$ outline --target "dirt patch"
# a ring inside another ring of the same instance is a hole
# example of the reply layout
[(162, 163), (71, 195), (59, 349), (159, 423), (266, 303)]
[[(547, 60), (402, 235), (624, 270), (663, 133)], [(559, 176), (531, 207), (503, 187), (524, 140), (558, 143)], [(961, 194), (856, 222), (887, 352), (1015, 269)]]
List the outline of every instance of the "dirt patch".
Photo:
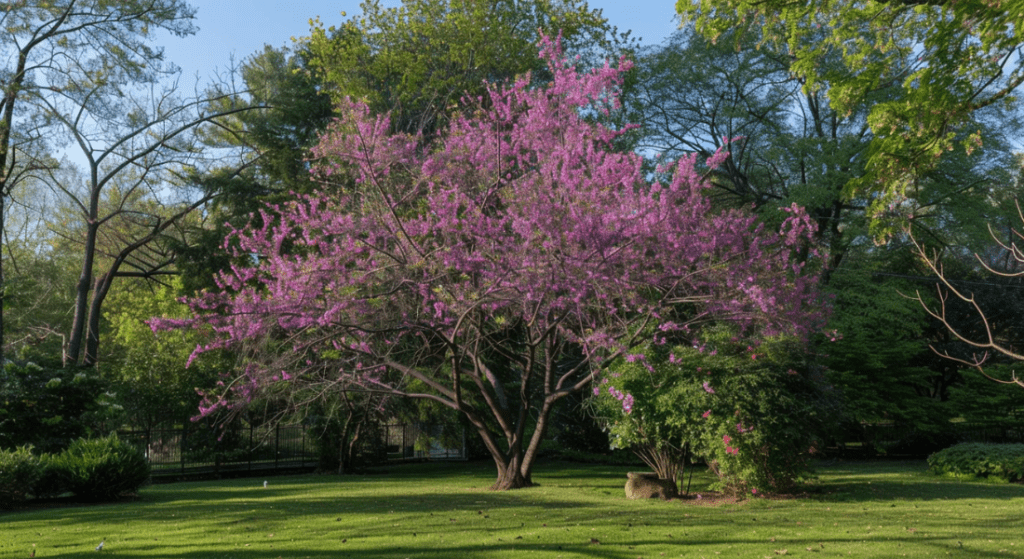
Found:
[(703, 491), (699, 492), (691, 492), (687, 495), (680, 495), (674, 499), (687, 505), (702, 506), (714, 506), (724, 504), (732, 504), (744, 501), (753, 500), (769, 500), (776, 501), (800, 499), (809, 496), (809, 494), (783, 494), (761, 495), (752, 496), (741, 499), (733, 495), (724, 494), (718, 491)]

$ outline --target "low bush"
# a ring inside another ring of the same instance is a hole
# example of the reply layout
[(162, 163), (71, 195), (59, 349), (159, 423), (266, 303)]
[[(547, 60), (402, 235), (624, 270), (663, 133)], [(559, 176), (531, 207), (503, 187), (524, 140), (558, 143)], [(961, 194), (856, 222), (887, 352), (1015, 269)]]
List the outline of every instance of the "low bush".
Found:
[(734, 328), (714, 325), (697, 334), (690, 345), (653, 344), (610, 365), (607, 376), (594, 388), (592, 404), (596, 415), (607, 427), (612, 448), (632, 448), (663, 480), (682, 477), (688, 457), (705, 462), (720, 479), (715, 489), (731, 495), (742, 496), (789, 492), (809, 474), (810, 462), (833, 425), (837, 398), (818, 369), (808, 363), (802, 342), (792, 338), (744, 339)]
[(74, 441), (63, 453), (46, 458), (48, 483), (52, 484), (50, 491), (65, 490), (72, 492), (77, 498), (85, 500), (112, 500), (124, 494), (135, 492), (148, 481), (151, 469), (142, 452), (113, 434), (105, 438), (88, 440), (80, 439)]
[(38, 458), (32, 454), (30, 446), (25, 446), (12, 450), (0, 450), (0, 508), (10, 507), (13, 503), (27, 499), (31, 489), (39, 478), (42, 471)]
[(63, 469), (55, 459), (60, 455), (46, 454), (40, 455), (40, 474), (33, 488), (32, 492), (35, 497), (41, 499), (55, 498), (69, 492), (68, 485), (68, 477)]
[(926, 459), (933, 473), (970, 477), (993, 478), (1014, 482), (1024, 481), (1024, 444), (961, 443), (932, 454)]

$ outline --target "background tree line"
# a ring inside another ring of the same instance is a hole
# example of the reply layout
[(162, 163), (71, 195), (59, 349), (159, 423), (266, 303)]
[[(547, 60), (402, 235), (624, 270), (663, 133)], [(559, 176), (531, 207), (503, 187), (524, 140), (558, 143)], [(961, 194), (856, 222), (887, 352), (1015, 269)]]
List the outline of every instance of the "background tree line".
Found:
[[(5, 66), (0, 72), (4, 95), (0, 109), (0, 198), (3, 236), (0, 344), (5, 358), (16, 363), (39, 362), (50, 371), (81, 368), (97, 398), (86, 398), (92, 428), (187, 421), (200, 403), (195, 388), (208, 389), (237, 362), (229, 355), (183, 367), (202, 333), (182, 332), (155, 338), (142, 321), (152, 316), (183, 317), (175, 298), (214, 288), (213, 274), (239, 261), (222, 244), (229, 231), (261, 218), (258, 209), (322, 189), (310, 176), (310, 154), (345, 96), (364, 100), (374, 113), (391, 112), (391, 132), (415, 134), (426, 145), (458, 114), (463, 100), (485, 96), (486, 86), (530, 74), (540, 83), (553, 78), (536, 54), (537, 30), (561, 31), (567, 53), (588, 68), (624, 54), (635, 62), (622, 87), (623, 109), (598, 118), (610, 127), (633, 121), (641, 125), (616, 139), (615, 149), (645, 155), (648, 176), (666, 178), (656, 163), (694, 152), (708, 158), (729, 141), (730, 157), (709, 174), (715, 207), (749, 212), (776, 227), (792, 203), (806, 208), (829, 255), (822, 264), (824, 286), (833, 295), (831, 329), (843, 333), (815, 356), (851, 430), (863, 422), (894, 421), (941, 438), (950, 417), (1005, 422), (1020, 418), (1021, 395), (986, 383), (928, 348), (969, 360), (973, 351), (905, 294), (918, 293), (932, 307), (935, 272), (913, 253), (913, 241), (945, 263), (944, 276), (976, 293), (1001, 344), (1015, 348), (1019, 327), (1017, 279), (992, 279), (971, 255), (1002, 270), (1015, 272), (1014, 251), (994, 245), (989, 233), (1015, 227), (1020, 163), (1013, 134), (1020, 115), (1011, 95), (1018, 81), (1005, 54), (1016, 47), (1016, 37), (992, 37), (986, 26), (975, 31), (985, 48), (946, 53), (942, 41), (966, 32), (937, 16), (949, 8), (953, 20), (973, 14), (964, 5), (938, 6), (919, 19), (884, 2), (871, 9), (896, 11), (896, 48), (875, 48), (883, 30), (857, 23), (872, 14), (848, 11), (844, 2), (829, 3), (818, 16), (797, 13), (782, 4), (733, 2), (769, 22), (776, 12), (796, 25), (741, 25), (702, 3), (679, 2), (685, 25), (661, 45), (640, 46), (580, 1), (495, 2), (411, 0), (392, 10), (371, 2), (333, 28), (318, 21), (293, 48), (267, 48), (248, 57), (238, 70), (239, 88), (217, 83), (193, 92), (182, 91), (151, 37), (158, 28), (182, 35), (193, 31), (195, 11), (181, 0), (11, 2), (3, 15)], [(445, 410), (341, 391), (326, 397), (280, 391), (264, 394), (263, 411), (277, 417), (303, 416), (346, 447), (363, 420), (384, 414), (458, 422)], [(945, 320), (966, 332), (984, 332), (976, 312), (953, 305)], [(582, 408), (561, 404), (563, 441), (579, 440)], [(71, 413), (7, 405), (1, 421), (38, 411), (52, 422), (69, 421)], [(853, 59), (842, 43), (859, 33), (862, 51)], [(998, 377), (1013, 360), (995, 358), (989, 371)], [(1006, 14), (987, 8), (975, 15), (997, 23)], [(8, 372), (6, 402), (21, 400)], [(901, 112), (900, 106), (930, 107), (932, 112)]]

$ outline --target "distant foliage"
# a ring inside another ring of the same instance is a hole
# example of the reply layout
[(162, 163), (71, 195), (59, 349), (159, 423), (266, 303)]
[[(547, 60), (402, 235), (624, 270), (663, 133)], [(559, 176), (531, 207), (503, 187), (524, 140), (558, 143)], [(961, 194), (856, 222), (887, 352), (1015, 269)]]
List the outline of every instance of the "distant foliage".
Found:
[(11, 450), (0, 450), (0, 509), (11, 507), (13, 503), (27, 499), (31, 489), (39, 479), (42, 473), (39, 460), (31, 451), (31, 447), (26, 446)]
[(150, 479), (150, 467), (142, 452), (130, 444), (119, 439), (114, 432), (105, 438), (76, 440), (63, 452), (58, 455), (46, 457), (46, 465), (49, 470), (51, 493), (57, 493), (53, 486), (72, 492), (76, 498), (93, 501), (113, 500), (124, 494), (135, 492)]
[(1018, 482), (1024, 480), (1024, 444), (961, 443), (933, 454), (927, 460), (931, 471), (937, 474), (947, 474), (958, 476), (999, 479), (1011, 482)]

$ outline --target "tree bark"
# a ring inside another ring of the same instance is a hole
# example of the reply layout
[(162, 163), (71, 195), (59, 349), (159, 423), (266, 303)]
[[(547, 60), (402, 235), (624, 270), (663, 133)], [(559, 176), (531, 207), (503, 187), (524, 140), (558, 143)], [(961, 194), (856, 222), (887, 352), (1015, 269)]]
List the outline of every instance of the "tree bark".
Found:
[(503, 465), (498, 461), (497, 475), (497, 479), (490, 489), (493, 490), (503, 490), (518, 489), (532, 486), (533, 484), (528, 473), (524, 475), (522, 468), (523, 457), (521, 451), (519, 456), (513, 456)]

